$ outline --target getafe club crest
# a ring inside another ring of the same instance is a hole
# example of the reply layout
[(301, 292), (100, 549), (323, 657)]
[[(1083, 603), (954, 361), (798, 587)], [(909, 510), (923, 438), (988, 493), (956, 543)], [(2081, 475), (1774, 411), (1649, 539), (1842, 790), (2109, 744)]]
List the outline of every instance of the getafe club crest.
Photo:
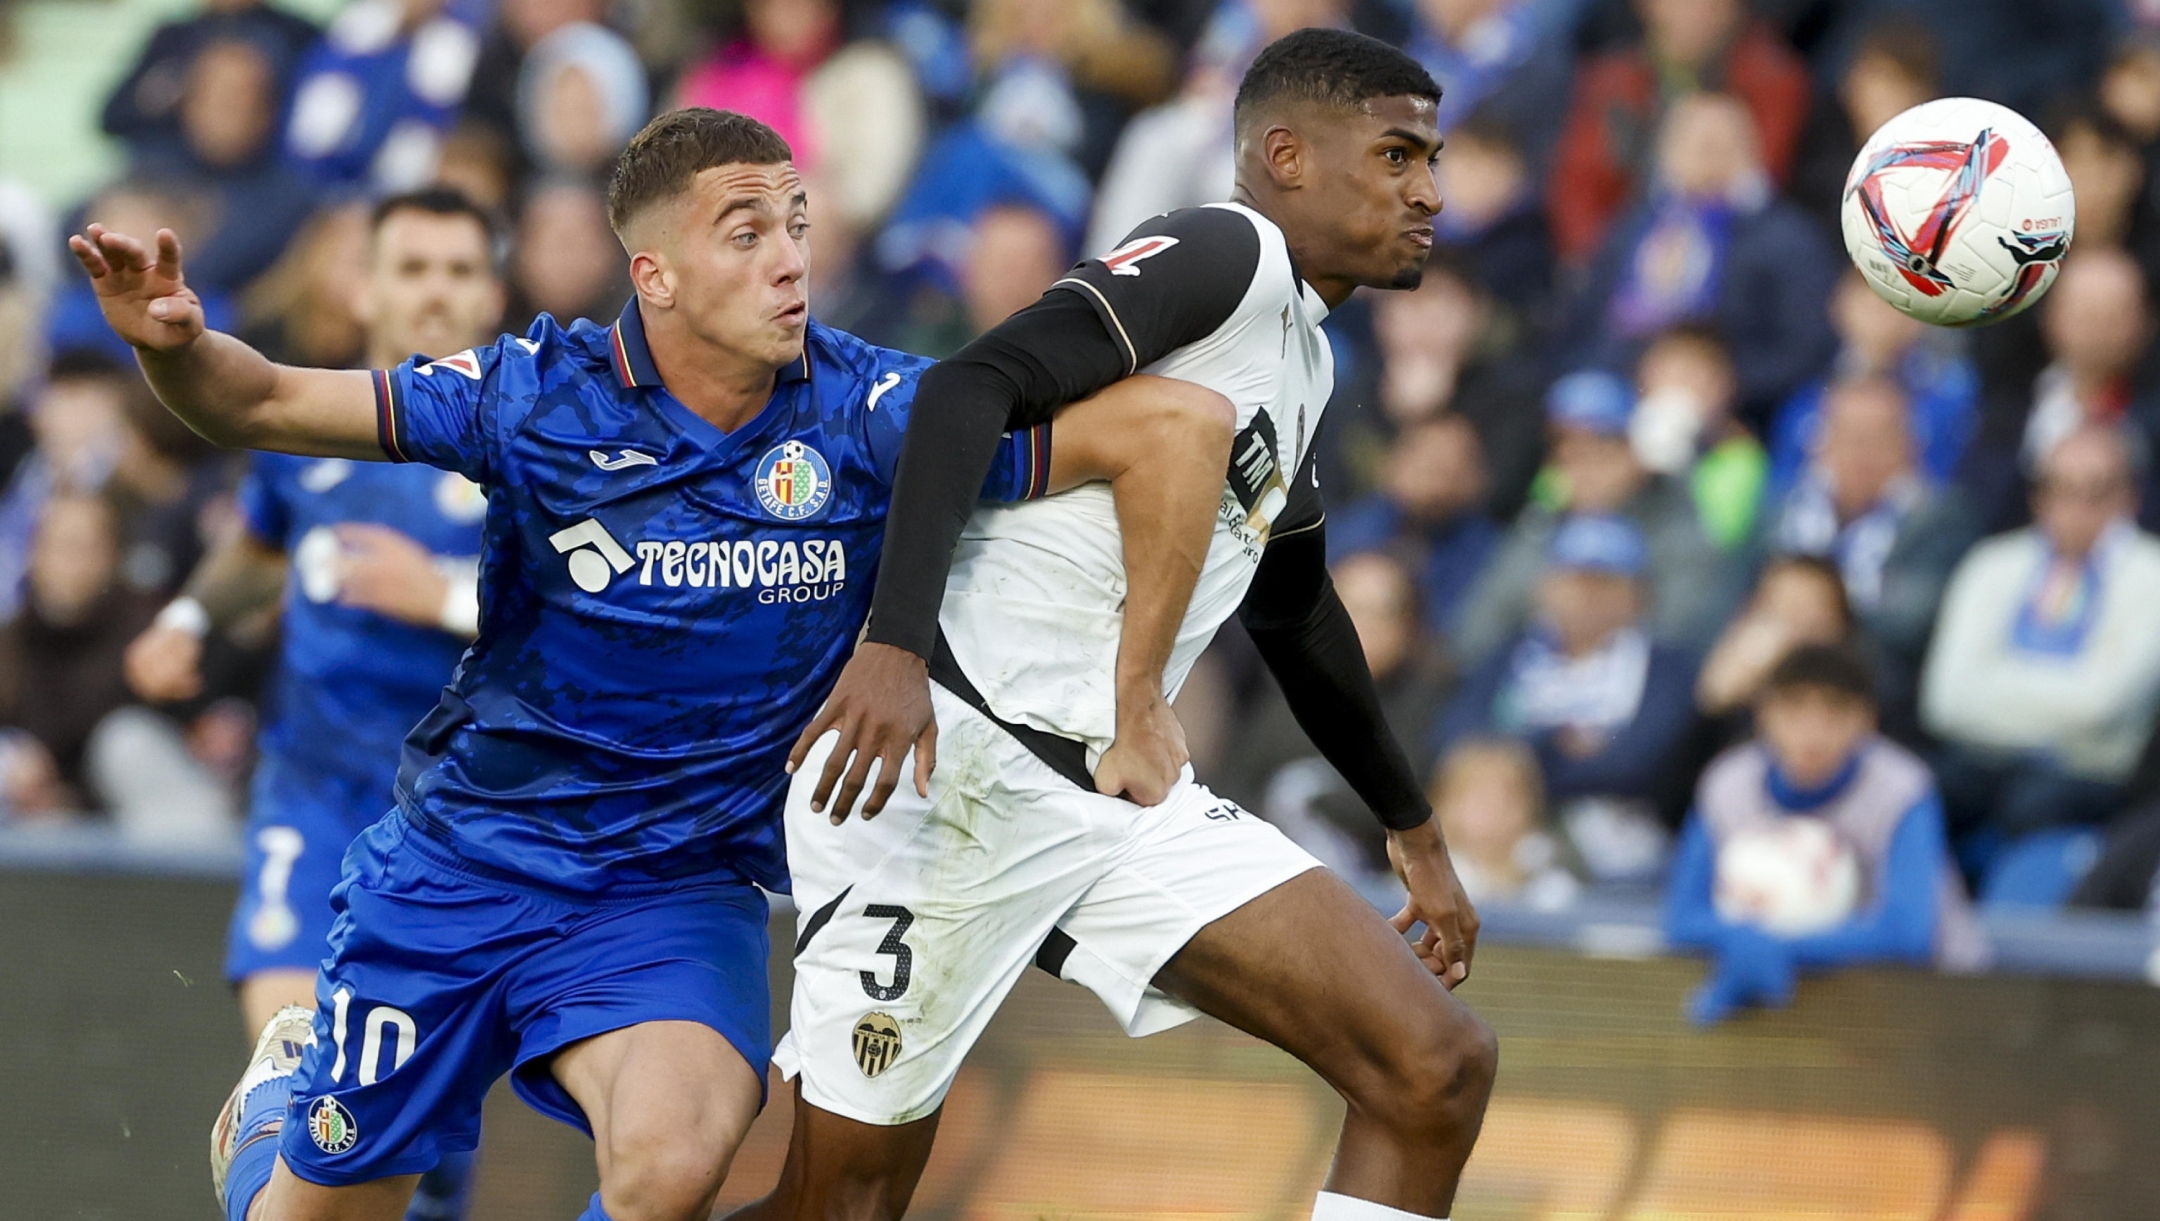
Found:
[(895, 1019), (884, 1012), (869, 1012), (859, 1020), (852, 1033), (853, 1052), (859, 1067), (866, 1077), (874, 1078), (882, 1073), (899, 1057), (902, 1047), (901, 1031)]
[(309, 1133), (317, 1147), (327, 1154), (338, 1154), (349, 1150), (356, 1142), (358, 1134), (356, 1125), (349, 1111), (333, 1097), (326, 1095), (317, 1099), (309, 1108), (307, 1119)]
[(767, 452), (757, 466), (754, 483), (759, 502), (768, 513), (785, 521), (799, 521), (811, 517), (824, 507), (831, 493), (832, 479), (829, 465), (817, 450), (796, 440), (789, 440)]

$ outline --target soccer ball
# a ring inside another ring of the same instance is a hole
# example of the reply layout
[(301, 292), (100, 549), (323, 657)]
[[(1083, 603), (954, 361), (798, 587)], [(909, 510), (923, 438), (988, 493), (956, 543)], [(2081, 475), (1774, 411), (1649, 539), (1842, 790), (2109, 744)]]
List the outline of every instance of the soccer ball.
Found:
[(1840, 211), (1847, 253), (1874, 291), (1901, 311), (1924, 322), (1946, 326), (1982, 325), (2014, 315), (2038, 300), (2054, 280), (2075, 231), (2075, 208), (2071, 183), (2052, 144), (2032, 123), (2006, 107), (1970, 97), (1925, 102), (1888, 120), (1865, 142), (1847, 178)]
[(1716, 857), (1714, 899), (1717, 914), (1727, 922), (1753, 924), (1777, 936), (1800, 937), (1828, 930), (1850, 917), (1860, 897), (1861, 879), (1860, 865), (1851, 846), (1827, 821), (1808, 817), (1788, 817), (1736, 832), (1724, 840)]

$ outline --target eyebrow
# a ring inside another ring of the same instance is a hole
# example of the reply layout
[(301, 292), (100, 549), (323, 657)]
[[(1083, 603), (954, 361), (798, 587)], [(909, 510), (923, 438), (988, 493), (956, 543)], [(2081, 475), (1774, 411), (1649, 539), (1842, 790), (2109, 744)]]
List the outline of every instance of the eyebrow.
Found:
[[(749, 211), (769, 213), (770, 209), (764, 196), (744, 196), (730, 200), (721, 208), (715, 219), (716, 226), (738, 211)], [(805, 191), (797, 191), (790, 199), (789, 204), (790, 210), (806, 207), (807, 195)]]
[(1416, 147), (1436, 153), (1444, 147), (1444, 140), (1399, 127), (1391, 127), (1382, 133), (1381, 139), (1398, 138)]

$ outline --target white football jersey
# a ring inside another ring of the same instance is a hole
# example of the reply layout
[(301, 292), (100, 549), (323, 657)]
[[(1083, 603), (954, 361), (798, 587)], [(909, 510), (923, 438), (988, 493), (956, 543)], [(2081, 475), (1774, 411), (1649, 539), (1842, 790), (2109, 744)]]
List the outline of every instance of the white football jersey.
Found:
[[(1236, 431), (1213, 540), (1165, 673), (1166, 695), (1174, 696), (1212, 636), (1243, 600), (1271, 534), (1312, 528), (1320, 522), (1317, 474), (1309, 455), (1333, 382), (1333, 355), (1320, 325), (1329, 309), (1297, 273), (1283, 234), (1270, 220), (1242, 205), (1223, 203), (1171, 212), (1143, 225), (1116, 250), (1081, 265), (1053, 288), (1087, 298), (1128, 357), (1128, 370), (1186, 380), (1223, 394), (1236, 409)], [(979, 508), (961, 534), (939, 620), (954, 659), (996, 717), (1085, 743), (1091, 769), (1116, 732), (1114, 674), (1127, 582), (1111, 488), (1098, 482), (1040, 500)]]

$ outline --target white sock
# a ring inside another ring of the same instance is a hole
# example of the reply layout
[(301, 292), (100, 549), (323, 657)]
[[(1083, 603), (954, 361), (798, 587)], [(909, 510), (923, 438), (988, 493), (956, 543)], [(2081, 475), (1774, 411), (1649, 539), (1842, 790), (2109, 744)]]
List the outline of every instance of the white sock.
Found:
[(1335, 1193), (1323, 1191), (1318, 1193), (1311, 1221), (1447, 1221), (1447, 1218), (1428, 1218), (1396, 1208)]

